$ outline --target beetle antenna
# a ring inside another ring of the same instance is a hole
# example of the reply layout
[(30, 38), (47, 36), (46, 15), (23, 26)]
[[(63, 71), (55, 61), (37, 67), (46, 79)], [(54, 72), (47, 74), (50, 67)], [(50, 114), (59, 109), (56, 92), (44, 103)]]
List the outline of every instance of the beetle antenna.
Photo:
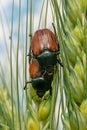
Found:
[[(59, 44), (58, 39), (55, 26), (53, 22), (52, 24), (54, 31), (57, 41), (57, 44), (58, 42)], [(58, 51), (60, 51), (60, 47), (58, 43)]]
[(32, 83), (32, 79), (31, 81), (27, 81), (24, 87), (24, 91), (27, 87), (27, 84)]
[(56, 29), (54, 23), (52, 23), (53, 28), (56, 36), (57, 37)]

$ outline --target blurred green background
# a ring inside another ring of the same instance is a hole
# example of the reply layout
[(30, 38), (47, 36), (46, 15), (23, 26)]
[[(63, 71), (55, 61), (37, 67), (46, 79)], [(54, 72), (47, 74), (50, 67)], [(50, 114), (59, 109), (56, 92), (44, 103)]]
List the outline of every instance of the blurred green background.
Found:
[[(60, 0), (62, 1), (56, 0), (17, 0), (0, 0), (0, 130), (87, 130), (87, 70), (87, 0)], [(56, 69), (55, 69), (52, 87), (53, 90), (52, 97), (47, 93), (46, 100), (38, 98), (36, 94), (31, 85), (30, 84), (26, 91), (23, 90), (26, 80), (29, 80), (28, 65), (28, 59), (26, 56), (29, 51), (29, 47), (31, 43), (31, 39), (28, 34), (33, 34), (37, 29), (44, 28), (48, 28), (53, 31), (52, 22), (55, 25), (59, 43), (60, 45), (60, 56), (62, 60), (64, 66), (62, 69), (58, 64)]]

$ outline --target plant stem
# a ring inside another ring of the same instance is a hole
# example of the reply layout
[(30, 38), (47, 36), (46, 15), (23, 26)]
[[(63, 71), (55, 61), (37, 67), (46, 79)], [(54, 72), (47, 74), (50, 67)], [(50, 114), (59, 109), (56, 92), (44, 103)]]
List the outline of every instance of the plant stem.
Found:
[(13, 97), (13, 84), (12, 80), (13, 80), (12, 67), (12, 40), (13, 28), (13, 24), (14, 10), (14, 0), (12, 2), (12, 17), (11, 24), (11, 28), (10, 41), (10, 73), (11, 83), (10, 81), (11, 89), (11, 97), (12, 111), (12, 116), (13, 130), (14, 130), (14, 110)]

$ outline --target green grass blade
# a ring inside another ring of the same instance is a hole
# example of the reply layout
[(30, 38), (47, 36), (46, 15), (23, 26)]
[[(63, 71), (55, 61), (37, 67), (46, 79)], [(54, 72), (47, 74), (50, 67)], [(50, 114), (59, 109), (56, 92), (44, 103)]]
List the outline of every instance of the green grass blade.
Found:
[(18, 78), (19, 80), (18, 75), (19, 75), (18, 72), (18, 65), (19, 57), (18, 59), (19, 53), (19, 49), (20, 35), (20, 26), (21, 12), (21, 0), (19, 0), (19, 10), (18, 23), (18, 35), (17, 46), (16, 59), (16, 84), (17, 94), (17, 98), (18, 110), (18, 114), (19, 126), (20, 130), (22, 129), (21, 126), (21, 114), (20, 107), (19, 94), (19, 86), (18, 82), (19, 84)]
[(10, 82), (11, 88), (11, 97), (12, 111), (12, 118), (13, 126), (13, 130), (14, 130), (14, 110), (13, 97), (13, 81), (12, 83), (13, 79), (12, 68), (12, 40), (13, 28), (13, 24), (14, 10), (14, 0), (12, 2), (12, 17), (11, 24), (11, 28), (10, 41), (10, 78), (11, 84)]
[[(28, 0), (26, 0), (26, 39), (25, 52), (25, 83), (27, 80), (27, 52), (28, 44), (27, 46), (28, 40), (28, 3), (29, 5)], [(28, 107), (28, 103), (27, 92), (27, 88), (26, 90), (26, 104)]]
[(40, 14), (40, 15), (38, 26), (38, 30), (40, 27), (41, 21), (43, 10), (44, 8), (45, 0), (43, 0), (41, 9)]
[(46, 7), (45, 18), (44, 26), (46, 29), (47, 20), (48, 8), (48, 2), (47, 0)]

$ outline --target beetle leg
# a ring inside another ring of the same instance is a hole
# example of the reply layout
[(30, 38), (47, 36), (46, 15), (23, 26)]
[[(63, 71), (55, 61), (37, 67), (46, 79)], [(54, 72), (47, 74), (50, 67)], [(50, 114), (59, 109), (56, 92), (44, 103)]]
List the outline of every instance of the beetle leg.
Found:
[[(27, 56), (29, 56), (29, 63), (32, 57), (31, 53), (32, 55), (31, 46), (30, 44), (29, 54), (28, 52)], [(29, 34), (29, 36), (31, 40), (30, 41), (32, 40), (32, 34)]]
[(57, 61), (63, 68), (63, 65), (60, 58), (58, 56)]
[(59, 55), (60, 53), (60, 51), (57, 51), (56, 54)]
[(26, 55), (29, 56), (29, 64), (31, 60), (32, 59), (35, 57), (33, 55), (29, 54)]
[(52, 86), (50, 89), (50, 94), (52, 97)]
[(42, 76), (44, 76), (46, 74), (46, 70), (45, 69)]
[(30, 45), (29, 53), (26, 55), (29, 56), (29, 64), (31, 60), (33, 57), (34, 59), (34, 57), (31, 50), (31, 46)]
[(31, 83), (33, 81), (28, 81), (25, 83), (24, 90), (27, 88), (27, 84)]
[(30, 35), (28, 36), (32, 38), (32, 34), (28, 34)]

